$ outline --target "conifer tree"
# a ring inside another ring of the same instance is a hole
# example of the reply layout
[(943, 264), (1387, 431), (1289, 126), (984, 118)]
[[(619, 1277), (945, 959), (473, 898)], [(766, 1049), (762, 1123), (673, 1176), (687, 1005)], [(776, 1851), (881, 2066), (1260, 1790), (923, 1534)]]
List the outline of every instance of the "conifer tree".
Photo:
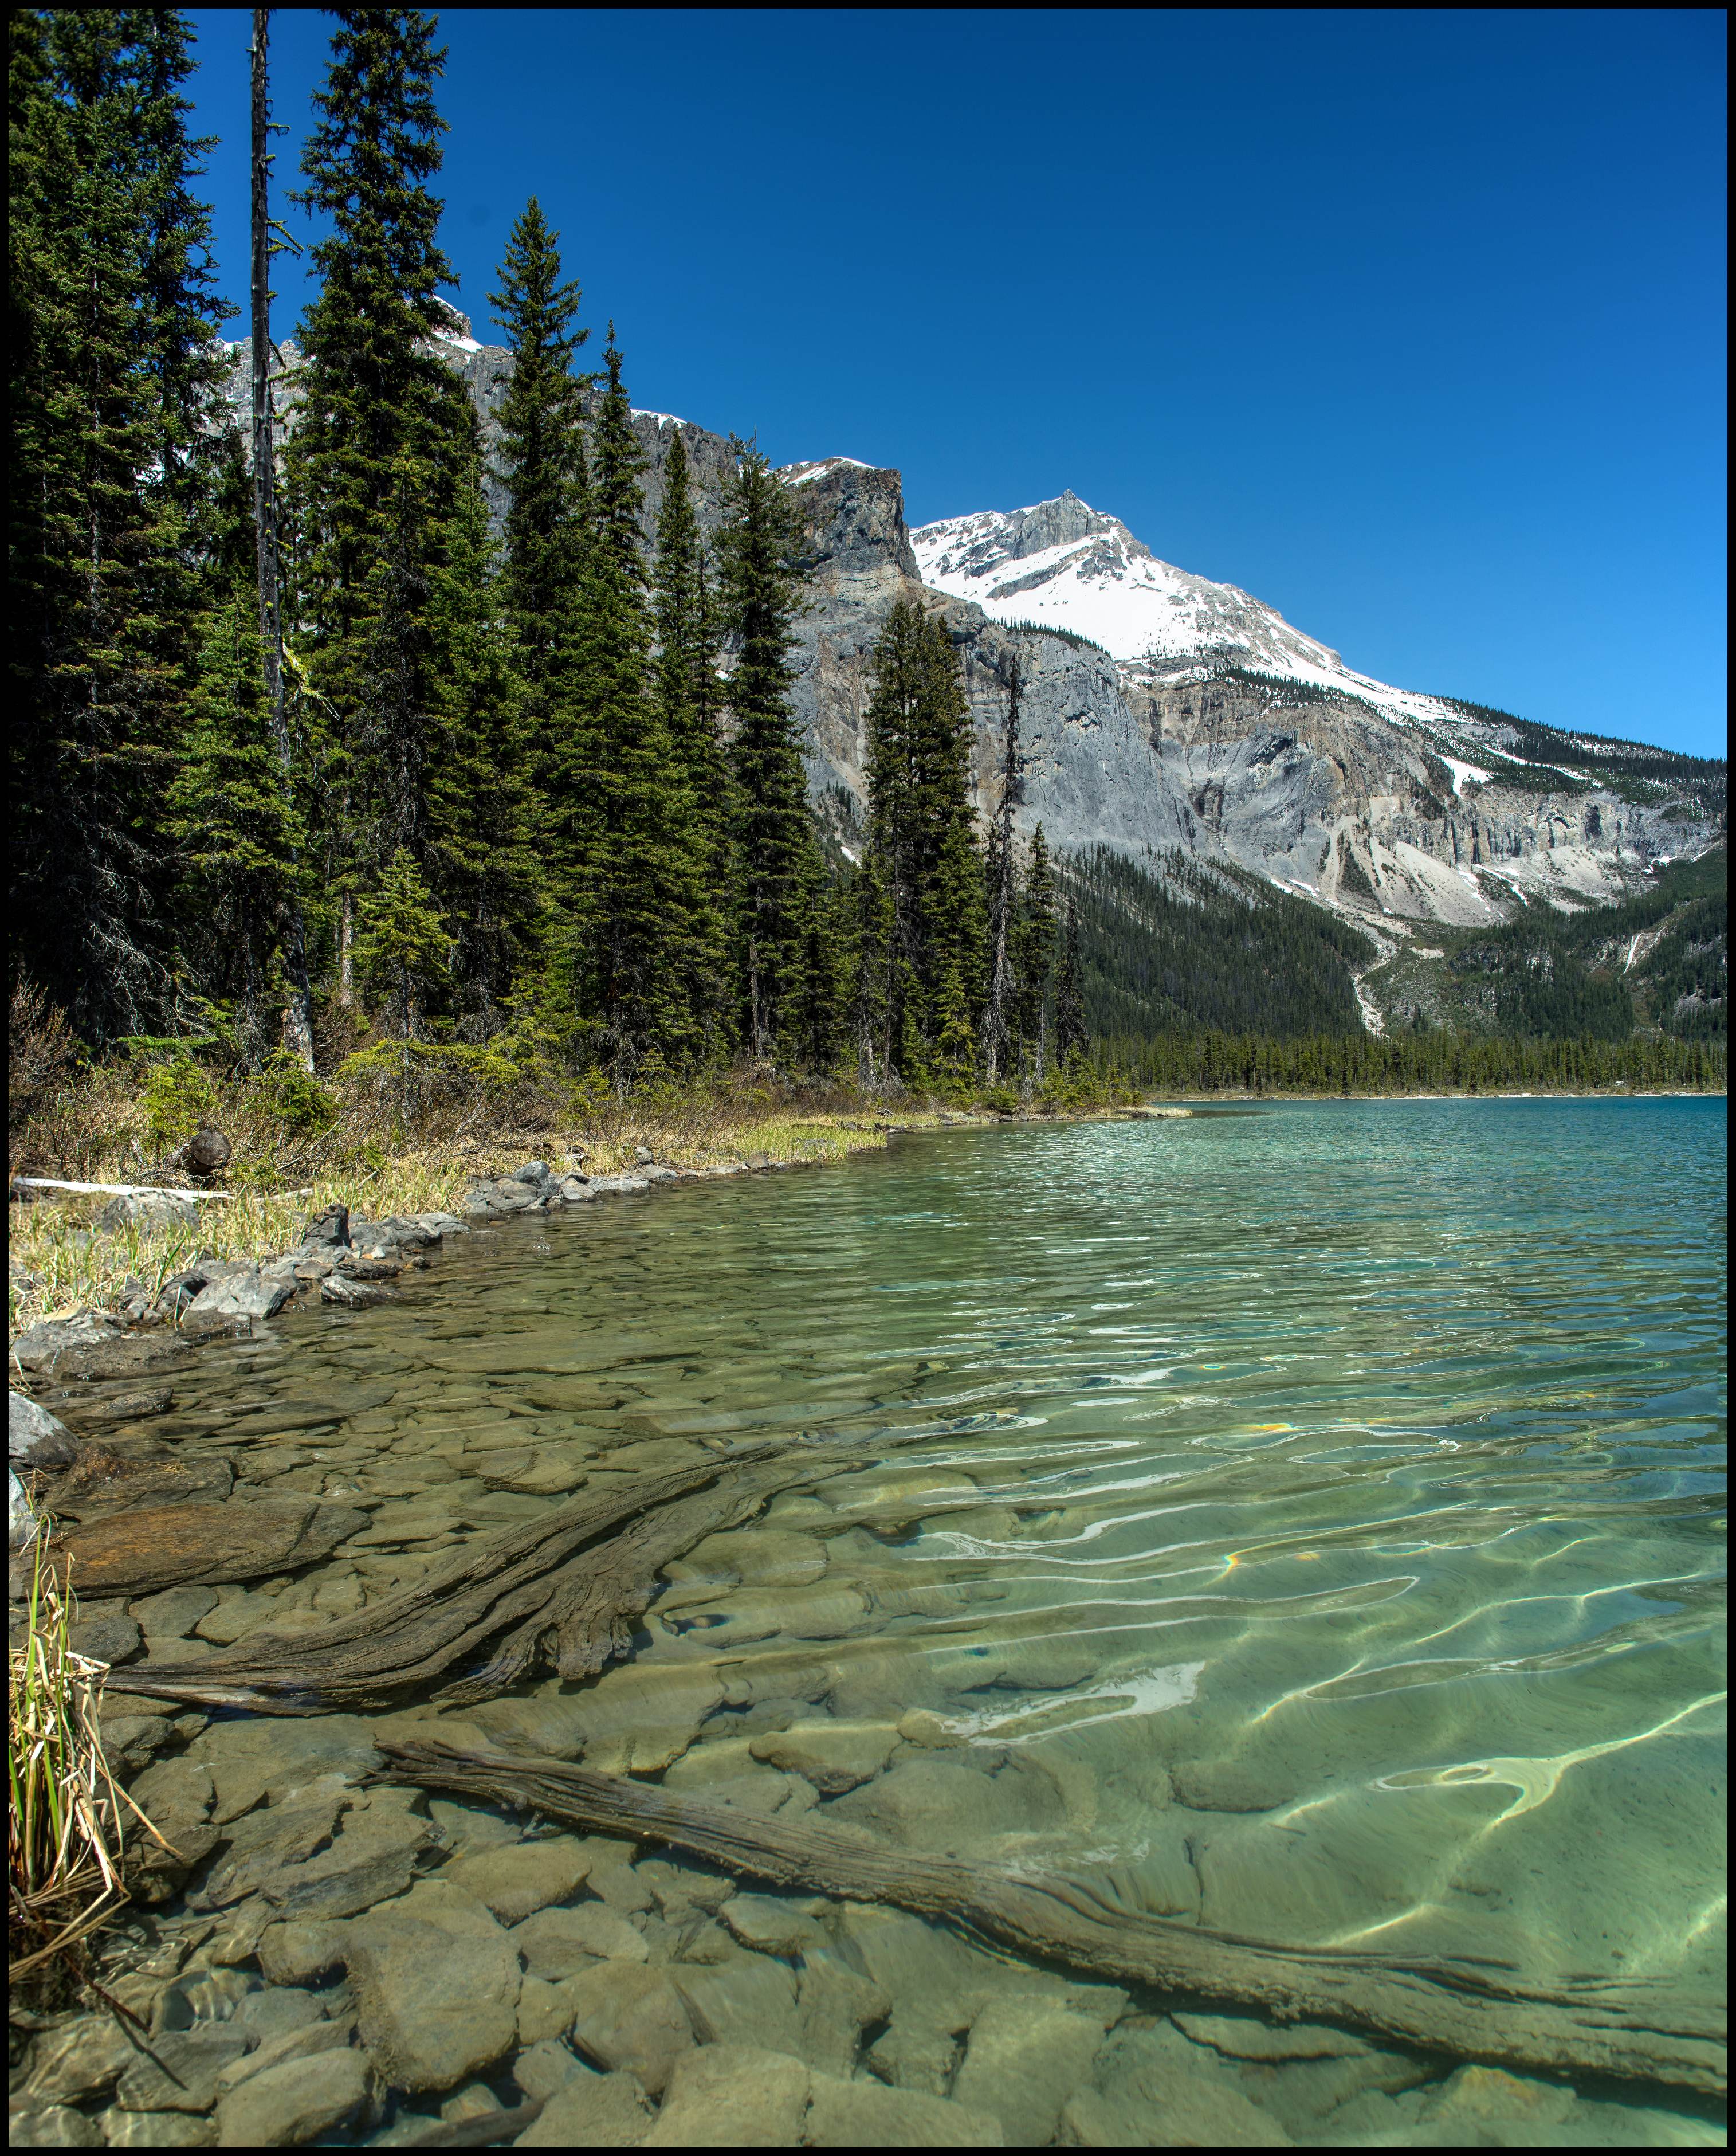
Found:
[[(891, 921), (886, 956), (876, 961), (882, 973), (880, 1060), (913, 1083), (936, 1062), (959, 1075), (975, 1062), (978, 1020), (986, 988), (986, 941), (982, 870), (974, 836), (969, 787), (970, 721), (955, 654), (944, 619), (902, 599), (889, 612), (875, 654), (875, 688), (868, 714), (868, 846)], [(858, 935), (858, 963), (868, 952)]]
[[(441, 205), (425, 184), (439, 169), (443, 129), (432, 94), (445, 53), (433, 45), (435, 18), (416, 9), (337, 9), (331, 59), (301, 163), (308, 185), (292, 199), (331, 220), (332, 232), (312, 250), (323, 284), (304, 321), (303, 402), (289, 460), (299, 534), (298, 602), (311, 684), (331, 711), (324, 785), (335, 819), (326, 867), (346, 904), (399, 846), (419, 850), (427, 839), (423, 784), (433, 717), (427, 674), (434, 567), (464, 457), (469, 415), (465, 393), (428, 342), (448, 315), (437, 289), (455, 280), (436, 238)], [(340, 968), (348, 965), (346, 929), (341, 932)]]
[(1014, 957), (1017, 886), (1013, 842), (1013, 808), (1020, 791), (1018, 740), (1022, 675), (1020, 656), (1016, 650), (1011, 658), (1006, 717), (1003, 731), (998, 810), (991, 829), (986, 865), (988, 907), (988, 987), (982, 1030), (986, 1076), (991, 1086), (996, 1082), (1010, 1045), (1009, 1019), (1015, 997)]
[(678, 427), (665, 464), (653, 583), (658, 651), (656, 690), (663, 724), (687, 800), (688, 827), (683, 837), (691, 855), (698, 907), (687, 938), (689, 976), (686, 993), (708, 1060), (722, 1051), (727, 1031), (727, 908), (730, 858), (728, 774), (717, 724), (714, 661), (706, 605), (703, 548), (689, 488), (687, 454)]
[(736, 460), (723, 539), (724, 625), (738, 655), (725, 691), (735, 727), (730, 749), (735, 865), (735, 963), (743, 1047), (756, 1060), (772, 1057), (803, 999), (808, 856), (817, 850), (790, 697), (790, 651), (799, 602), (795, 516), (788, 495), (757, 447), (731, 438)]
[(432, 690), (433, 750), (428, 781), (428, 855), (430, 878), (453, 940), (449, 989), (461, 1038), (479, 1043), (500, 1029), (515, 978), (528, 962), (536, 931), (540, 877), (534, 844), (535, 814), (524, 689), (513, 668), (512, 639), (503, 616), (482, 489), (480, 445), (473, 420), (467, 465), (434, 578), (429, 609), (435, 661)]
[(1020, 912), (1015, 954), (1016, 989), (1014, 1031), (1020, 1054), (1022, 1075), (1041, 1081), (1047, 1065), (1048, 1018), (1055, 957), (1057, 911), (1053, 870), (1042, 827), (1039, 822), (1033, 836), (1023, 902)]
[(588, 514), (588, 483), (581, 424), (584, 377), (572, 371), (575, 356), (591, 332), (575, 324), (581, 286), (563, 276), (559, 239), (533, 196), (512, 228), (499, 276), (500, 290), (490, 295), (512, 362), (499, 410), (501, 473), (507, 495), (501, 599), (515, 639), (517, 666), (530, 694), (532, 727), (545, 726), (549, 688), (577, 604)]
[(172, 773), (173, 706), (188, 677), (199, 592), (182, 492), (191, 409), (212, 376), (213, 304), (202, 254), (205, 213), (189, 192), (198, 148), (184, 131), (185, 30), (179, 19), (131, 10), (14, 11), (10, 24), (8, 624), (12, 690), (12, 921), (17, 962), (96, 1036), (161, 1023), (169, 980), (162, 798)]
[[(253, 9), (250, 64), (251, 214), (250, 218), (250, 351), (253, 532), (259, 624), (272, 741), (285, 793), (294, 793), (294, 765), (285, 703), (275, 434), (270, 388), (271, 358), (269, 264), (274, 248), (269, 206), (269, 9)], [(307, 968), (305, 931), (300, 893), (292, 887), (287, 902), (284, 957), (291, 989), (284, 1022), (284, 1045), (305, 1070), (313, 1070), (312, 999)]]
[(703, 1049), (707, 902), (691, 793), (669, 737), (653, 681), (651, 635), (639, 528), (643, 467), (611, 324), (604, 388), (593, 409), (591, 434), (593, 527), (587, 554), (572, 707), (566, 716), (566, 750), (559, 783), (582, 808), (573, 824), (559, 901), (572, 952), (573, 1012), (590, 1029), (593, 1050), (623, 1091), (648, 1059), (674, 1070), (690, 1065)]
[(1078, 917), (1076, 901), (1070, 896), (1067, 904), (1060, 963), (1056, 978), (1054, 1030), (1056, 1065), (1064, 1071), (1087, 1042), (1088, 1032), (1083, 990)]
[(419, 1037), (428, 991), (439, 982), (447, 967), (449, 946), (444, 927), (412, 855), (407, 848), (398, 848), (385, 865), (375, 887), (361, 901), (355, 957), (358, 973), (385, 1004), (401, 1047), (400, 1063), (406, 1113), (411, 1102), (412, 1042)]
[(207, 618), (197, 675), (186, 704), (187, 734), (177, 773), (167, 793), (167, 830), (176, 844), (180, 883), (177, 913), (182, 957), (202, 996), (235, 1003), (240, 1036), (257, 1063), (275, 1045), (284, 981), (282, 955), (289, 909), (295, 896), (297, 830), (273, 742), (252, 578), (244, 572)]

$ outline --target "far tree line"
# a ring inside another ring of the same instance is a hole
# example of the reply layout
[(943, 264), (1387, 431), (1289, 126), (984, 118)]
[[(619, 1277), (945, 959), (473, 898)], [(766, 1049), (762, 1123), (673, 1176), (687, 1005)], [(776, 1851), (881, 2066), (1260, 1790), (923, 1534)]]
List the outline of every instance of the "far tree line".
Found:
[(231, 364), (197, 181), (209, 142), (188, 133), (192, 29), (175, 11), (51, 9), (12, 16), (9, 480), (13, 968), (69, 1011), (90, 1043), (223, 1035), (250, 1068), (375, 1036), (424, 1058), (489, 1056), (602, 1075), (617, 1090), (750, 1060), (792, 1073), (852, 1074), (867, 1084), (1037, 1083), (1085, 1050), (1078, 943), (1040, 829), (1027, 851), (1014, 839), (1019, 682), (1010, 677), (996, 815), (984, 832), (973, 802), (969, 709), (945, 621), (907, 602), (891, 610), (876, 654), (861, 846), (827, 844), (809, 806), (791, 700), (791, 649), (801, 596), (795, 504), (755, 445), (737, 440), (721, 532), (704, 543), (678, 430), (652, 548), (641, 540), (643, 459), (612, 324), (594, 374), (581, 368), (580, 289), (535, 198), (515, 223), (489, 300), (508, 354), (496, 456), (506, 516), (491, 532), (476, 410), (437, 346), (454, 275), (439, 245), (436, 18), (418, 10), (340, 9), (293, 203), (323, 218), (291, 429), (273, 424), (269, 265), (284, 240), (270, 210), (266, 10), (254, 15), (252, 442), (222, 395)]

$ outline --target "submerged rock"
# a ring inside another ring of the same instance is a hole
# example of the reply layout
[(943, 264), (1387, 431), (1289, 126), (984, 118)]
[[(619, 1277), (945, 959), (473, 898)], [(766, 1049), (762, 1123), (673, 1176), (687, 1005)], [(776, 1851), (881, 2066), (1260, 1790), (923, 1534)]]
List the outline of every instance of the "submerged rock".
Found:
[(694, 2046), (694, 2031), (682, 1997), (667, 1972), (658, 1969), (601, 1964), (571, 1979), (566, 1987), (575, 2009), (570, 2039), (578, 2051), (607, 2072), (625, 2071), (633, 2074), (652, 2096), (662, 2094), (677, 2061)]
[(1001, 2148), (1006, 2143), (999, 2118), (989, 2112), (974, 2112), (962, 2103), (929, 2094), (816, 2073), (811, 2076), (809, 2105), (803, 2124), (802, 2140), (805, 2146), (823, 2148)]
[(795, 2146), (798, 2143), (810, 2090), (810, 2069), (793, 2056), (744, 2046), (719, 2044), (688, 2053), (675, 2064), (658, 2119), (641, 2145), (650, 2148)]
[(597, 2073), (580, 2066), (545, 2099), (541, 2114), (516, 2140), (515, 2147), (576, 2149), (636, 2147), (644, 2140), (656, 2118), (638, 2077), (628, 2070)]
[(368, 2061), (363, 2054), (352, 2049), (340, 2049), (280, 2063), (255, 2074), (222, 2098), (216, 2113), (220, 2145), (235, 2148), (303, 2145), (338, 2128), (355, 2123), (366, 2109), (371, 2094)]
[(500, 1922), (517, 1926), (551, 1904), (568, 1902), (589, 1876), (592, 1859), (581, 1843), (571, 1837), (561, 1836), (499, 1847), (463, 1857), (447, 1866), (442, 1876), (484, 1902)]
[(292, 1496), (241, 1502), (141, 1506), (70, 1528), (56, 1538), (59, 1566), (71, 1559), (80, 1592), (93, 1595), (141, 1593), (187, 1581), (215, 1584), (263, 1576), (315, 1562), (366, 1524), (366, 1515), (347, 1507)]

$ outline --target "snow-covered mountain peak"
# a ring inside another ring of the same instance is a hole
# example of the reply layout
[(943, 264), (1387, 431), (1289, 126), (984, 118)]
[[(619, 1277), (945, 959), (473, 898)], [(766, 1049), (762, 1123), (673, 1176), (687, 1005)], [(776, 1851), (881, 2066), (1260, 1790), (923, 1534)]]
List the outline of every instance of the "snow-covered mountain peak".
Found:
[(911, 541), (926, 584), (981, 605), (991, 618), (1007, 622), (1027, 620), (1082, 633), (1124, 664), (1150, 663), (1168, 671), (1212, 656), (1255, 670), (1319, 681), (1342, 680), (1344, 670), (1337, 653), (1293, 628), (1273, 610), (1236, 588), (1197, 578), (1157, 558), (1118, 518), (1094, 510), (1069, 490), (1054, 500), (1011, 512), (986, 512), (945, 520), (912, 531)]

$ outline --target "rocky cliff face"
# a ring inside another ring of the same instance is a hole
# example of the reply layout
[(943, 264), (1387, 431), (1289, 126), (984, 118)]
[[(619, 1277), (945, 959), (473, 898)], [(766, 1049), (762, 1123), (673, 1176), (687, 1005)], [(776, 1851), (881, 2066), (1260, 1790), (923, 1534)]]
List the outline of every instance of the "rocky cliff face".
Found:
[[(784, 468), (801, 511), (811, 605), (799, 624), (793, 694), (813, 793), (838, 788), (860, 806), (873, 646), (896, 598), (919, 598), (947, 619), (976, 724), (979, 802), (991, 810), (1012, 653), (1023, 666), (1021, 831), (1042, 823), (1052, 845), (1065, 851), (1102, 844), (1135, 855), (1182, 850), (1238, 864), (1401, 937), (1412, 922), (1487, 923), (1536, 896), (1570, 908), (1619, 896), (1659, 860), (1698, 852), (1717, 839), (1720, 824), (1703, 795), (1663, 776), (1640, 785), (1525, 759), (1498, 717), (1370, 680), (1250, 595), (1161, 563), (1123, 525), (1068, 495), (1023, 511), (954, 519), (912, 532), (905, 526), (899, 474), (837, 457)], [(728, 439), (669, 415), (637, 412), (632, 424), (647, 460), (642, 531), (651, 547), (671, 443), (682, 435), (702, 530), (716, 532), (733, 459)], [(477, 341), (457, 315), (438, 349), (470, 388), (493, 461), (508, 355)], [(294, 346), (286, 346), (279, 404), (286, 429), (294, 423)], [(238, 346), (232, 406), (245, 417), (245, 354)], [(499, 478), (489, 478), (490, 507), (498, 519), (505, 506)]]

